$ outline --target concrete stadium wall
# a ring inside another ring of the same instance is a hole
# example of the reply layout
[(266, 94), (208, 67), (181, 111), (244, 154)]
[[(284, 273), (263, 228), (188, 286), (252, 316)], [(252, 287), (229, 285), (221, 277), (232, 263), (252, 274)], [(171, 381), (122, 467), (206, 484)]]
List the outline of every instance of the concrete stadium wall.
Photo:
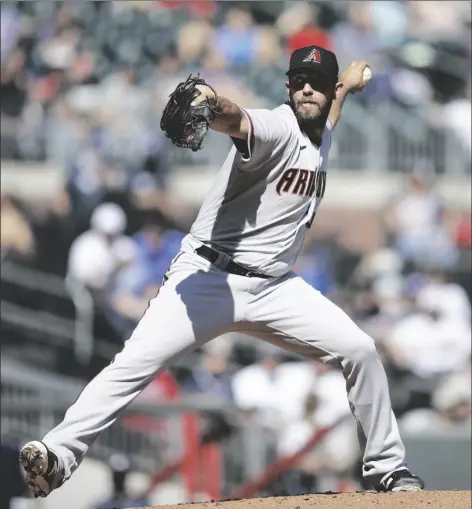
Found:
[[(369, 210), (376, 209), (384, 204), (393, 193), (401, 191), (403, 178), (396, 173), (382, 174), (363, 172), (338, 171), (332, 167), (328, 171), (327, 191), (323, 203), (323, 209), (332, 209)], [(41, 200), (49, 197), (64, 184), (65, 173), (63, 169), (52, 164), (23, 163), (2, 161), (1, 176), (2, 193), (8, 192), (22, 197)], [(218, 170), (217, 167), (207, 168), (186, 166), (175, 168), (171, 175), (170, 190), (183, 204), (198, 206), (209, 189)], [(457, 176), (439, 177), (437, 181), (437, 188), (450, 208), (460, 210), (470, 210), (472, 197), (470, 176), (458, 175)]]

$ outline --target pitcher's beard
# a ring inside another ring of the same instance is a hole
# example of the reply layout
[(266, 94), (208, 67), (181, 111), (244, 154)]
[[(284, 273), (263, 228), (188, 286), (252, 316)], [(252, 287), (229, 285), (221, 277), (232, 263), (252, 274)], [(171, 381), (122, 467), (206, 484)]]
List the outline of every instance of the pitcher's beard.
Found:
[(322, 114), (324, 115), (313, 118), (308, 118), (296, 114), (297, 120), (301, 129), (305, 132), (309, 133), (316, 130), (324, 128), (327, 120), (328, 115)]
[(292, 98), (290, 98), (290, 105), (291, 105), (300, 127), (304, 132), (311, 132), (318, 129), (323, 129), (325, 126), (329, 115), (330, 107), (331, 109), (332, 100), (329, 100), (323, 109), (320, 114), (314, 117), (307, 116), (300, 112), (295, 106)]

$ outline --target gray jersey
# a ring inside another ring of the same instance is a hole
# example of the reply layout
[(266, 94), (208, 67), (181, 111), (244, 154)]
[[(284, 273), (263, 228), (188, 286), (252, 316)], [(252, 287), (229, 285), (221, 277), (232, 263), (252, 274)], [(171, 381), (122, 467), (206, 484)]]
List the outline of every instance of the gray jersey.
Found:
[(331, 128), (328, 122), (322, 138), (321, 146), (314, 145), (300, 128), (290, 105), (284, 104), (273, 110), (257, 109), (243, 110), (248, 117), (250, 125), (248, 140), (239, 151), (234, 146), (230, 151), (202, 207), (187, 239), (190, 245), (201, 242), (230, 255), (237, 262), (253, 270), (274, 276), (282, 275), (292, 268), (300, 251), (307, 230), (310, 226), (325, 192), (327, 159), (331, 143)]

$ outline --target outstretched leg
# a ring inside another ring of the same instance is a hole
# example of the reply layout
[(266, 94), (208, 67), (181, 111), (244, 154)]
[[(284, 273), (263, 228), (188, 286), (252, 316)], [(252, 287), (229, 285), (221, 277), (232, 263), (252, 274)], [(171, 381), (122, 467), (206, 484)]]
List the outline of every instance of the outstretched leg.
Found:
[(233, 291), (229, 288), (225, 273), (208, 267), (207, 263), (195, 255), (183, 254), (171, 268), (168, 280), (153, 300), (130, 338), (111, 364), (104, 369), (87, 385), (74, 404), (68, 409), (62, 422), (39, 442), (28, 443), (22, 450), (21, 461), (28, 475), (28, 482), (34, 494), (44, 496), (67, 480), (78, 467), (87, 451), (101, 432), (113, 424), (119, 415), (159, 373), (194, 349), (222, 333), (234, 322), (235, 318)]
[[(260, 292), (249, 307), (248, 320), (262, 328), (254, 334), (297, 354), (337, 364), (344, 374), (350, 407), (357, 422), (364, 451), (363, 464), (363, 474), (368, 481), (379, 489), (395, 489), (399, 484), (398, 479), (392, 485), (392, 473), (406, 470), (405, 450), (392, 409), (387, 378), (372, 339), (358, 328), (343, 311), (297, 276), (291, 274), (280, 280), (268, 283), (266, 289)], [(413, 489), (420, 489), (421, 481), (410, 474), (413, 480), (404, 482)]]

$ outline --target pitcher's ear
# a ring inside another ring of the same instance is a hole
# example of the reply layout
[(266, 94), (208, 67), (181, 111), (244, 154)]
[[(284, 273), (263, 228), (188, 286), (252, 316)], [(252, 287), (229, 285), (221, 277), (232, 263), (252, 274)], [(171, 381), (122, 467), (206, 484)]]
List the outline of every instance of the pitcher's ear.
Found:
[(343, 87), (344, 86), (342, 82), (337, 82), (339, 83), (336, 83), (334, 91), (334, 99), (338, 99), (341, 93), (341, 91)]
[(287, 93), (290, 93), (290, 86), (289, 81), (286, 81), (285, 85)]

